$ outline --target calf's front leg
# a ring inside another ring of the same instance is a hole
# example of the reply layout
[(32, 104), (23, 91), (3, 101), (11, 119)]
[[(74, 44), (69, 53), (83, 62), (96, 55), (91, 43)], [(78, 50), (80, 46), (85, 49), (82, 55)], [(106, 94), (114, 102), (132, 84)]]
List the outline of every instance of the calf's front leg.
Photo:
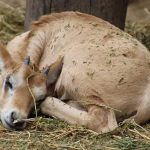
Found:
[(41, 105), (41, 109), (42, 113), (43, 113), (50, 116), (54, 116), (60, 119), (69, 123), (70, 124), (74, 124), (87, 126), (88, 122), (90, 121), (90, 117), (88, 113), (85, 111), (79, 110), (65, 103), (59, 99), (53, 97), (49, 97), (47, 98), (46, 98), (44, 102)]
[(52, 97), (47, 97), (43, 103), (41, 105), (41, 109), (42, 113), (46, 114), (50, 116), (54, 116), (58, 118), (71, 124), (83, 125), (95, 131), (100, 133), (104, 133), (109, 132), (113, 130), (117, 127), (117, 124), (116, 119), (112, 110), (106, 109), (93, 105), (89, 105), (87, 113), (86, 111), (85, 111), (71, 106), (56, 98)]

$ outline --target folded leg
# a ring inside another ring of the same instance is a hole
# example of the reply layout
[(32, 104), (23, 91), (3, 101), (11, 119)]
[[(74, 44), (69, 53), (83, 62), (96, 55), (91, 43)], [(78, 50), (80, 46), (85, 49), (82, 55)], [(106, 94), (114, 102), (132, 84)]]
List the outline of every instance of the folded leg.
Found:
[(41, 105), (41, 109), (42, 113), (46, 114), (50, 116), (54, 116), (58, 118), (71, 124), (77, 124), (87, 126), (88, 122), (89, 122), (90, 118), (89, 114), (85, 111), (84, 111), (77, 109), (76, 108), (71, 106), (56, 98), (52, 97), (48, 97)]
[(48, 97), (41, 105), (41, 109), (43, 113), (48, 115), (50, 116), (54, 116), (58, 118), (71, 124), (83, 125), (97, 132), (102, 133), (108, 132), (114, 130), (117, 126), (117, 124), (115, 116), (113, 110), (106, 108), (108, 109), (94, 105), (88, 105), (87, 110), (86, 112), (85, 109), (78, 109), (78, 107), (73, 107), (56, 98), (52, 97)]

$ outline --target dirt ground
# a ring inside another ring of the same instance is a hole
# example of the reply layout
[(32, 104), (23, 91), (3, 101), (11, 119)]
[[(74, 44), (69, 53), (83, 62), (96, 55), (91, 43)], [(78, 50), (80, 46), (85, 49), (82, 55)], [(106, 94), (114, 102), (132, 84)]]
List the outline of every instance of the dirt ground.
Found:
[[(28, 127), (22, 131), (7, 131), (0, 123), (0, 150), (86, 150), (146, 150), (150, 150), (150, 123), (143, 126), (139, 126), (134, 122), (132, 121), (122, 125), (114, 131), (110, 133), (100, 135), (94, 132), (83, 127), (72, 126), (62, 121), (58, 120), (54, 118), (46, 118), (45, 116), (39, 117), (34, 121), (28, 122)], [(15, 36), (23, 32), (23, 25), (25, 10), (24, 12), (25, 1), (21, 0), (12, 0), (7, 1), (7, 5), (1, 2), (2, 1), (6, 2), (6, 0), (0, 0), (0, 39), (4, 43), (6, 43)], [(126, 21), (126, 31), (138, 39), (146, 46), (150, 49), (150, 23), (146, 21), (138, 22), (138, 20), (134, 19), (129, 15), (131, 17), (130, 21)], [(147, 8), (148, 4), (146, 2), (146, 6), (143, 8)], [(9, 5), (8, 1), (10, 1), (10, 5)]]

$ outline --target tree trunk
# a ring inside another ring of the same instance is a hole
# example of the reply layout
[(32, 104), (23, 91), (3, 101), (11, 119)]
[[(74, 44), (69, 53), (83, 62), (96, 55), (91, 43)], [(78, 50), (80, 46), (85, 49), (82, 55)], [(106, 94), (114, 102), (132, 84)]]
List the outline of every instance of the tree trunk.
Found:
[(121, 29), (124, 29), (125, 23), (126, 14), (128, 2), (128, 0), (26, 0), (26, 8), (25, 25), (25, 29), (26, 31), (29, 27), (29, 26), (33, 20), (37, 20), (41, 15), (54, 12), (71, 11), (78, 11), (94, 15), (108, 21)]

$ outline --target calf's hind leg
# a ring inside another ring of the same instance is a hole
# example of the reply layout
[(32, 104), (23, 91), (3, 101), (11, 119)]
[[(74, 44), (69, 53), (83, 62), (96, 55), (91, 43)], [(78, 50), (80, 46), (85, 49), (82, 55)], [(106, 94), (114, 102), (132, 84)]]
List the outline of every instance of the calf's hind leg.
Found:
[(137, 112), (136, 115), (132, 117), (135, 121), (135, 122), (139, 124), (143, 124), (149, 121), (150, 119), (150, 83), (148, 83), (148, 85), (145, 91), (141, 102), (138, 109), (137, 108)]
[(142, 125), (143, 124), (149, 121), (150, 119), (150, 102), (142, 104), (141, 104), (138, 110), (136, 115), (132, 117), (131, 118), (135, 120), (135, 122)]
[(111, 131), (117, 127), (116, 119), (112, 110), (106, 109), (93, 105), (89, 105), (88, 108), (88, 112), (83, 110), (80, 110), (67, 104), (56, 98), (52, 97), (48, 97), (41, 105), (41, 111), (45, 114), (49, 115), (50, 116), (54, 116), (58, 118), (71, 124), (83, 125), (97, 132), (102, 133), (103, 133)]

